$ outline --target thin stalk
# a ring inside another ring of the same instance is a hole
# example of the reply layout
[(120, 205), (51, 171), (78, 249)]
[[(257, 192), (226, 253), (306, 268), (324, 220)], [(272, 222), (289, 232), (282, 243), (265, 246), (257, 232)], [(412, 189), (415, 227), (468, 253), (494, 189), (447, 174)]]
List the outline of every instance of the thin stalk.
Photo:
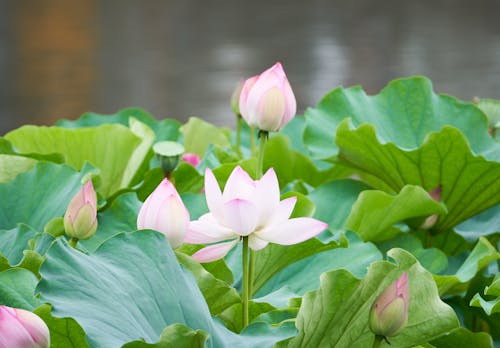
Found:
[(251, 151), (251, 155), (254, 156), (256, 152), (255, 139), (255, 132), (254, 127), (250, 127), (249, 130), (250, 147)]
[(249, 286), (250, 282), (249, 271), (249, 257), (248, 236), (244, 236), (243, 239), (242, 262), (243, 273), (242, 288), (241, 301), (242, 299), (242, 318), (243, 328), (248, 326), (249, 314)]
[(253, 297), (253, 284), (255, 265), (255, 260), (256, 254), (255, 256), (255, 251), (250, 248), (249, 249), (249, 282), (248, 287), (249, 299), (251, 300)]
[(256, 171), (256, 180), (260, 179), (263, 175), (263, 167), (264, 157), (265, 147), (269, 134), (269, 132), (260, 130), (258, 135), (259, 139), (259, 150), (257, 166)]
[(385, 339), (387, 341), (384, 336), (376, 335), (375, 336), (375, 340), (374, 340), (372, 348), (378, 348), (380, 347), (383, 340)]
[(237, 122), (236, 127), (237, 125), (236, 134), (236, 143), (235, 145), (237, 153), (241, 156), (241, 138), (242, 122), (242, 118), (241, 114), (237, 114)]
[(78, 238), (72, 237), (71, 239), (70, 237), (69, 243), (71, 247), (76, 248), (77, 244), (79, 240)]

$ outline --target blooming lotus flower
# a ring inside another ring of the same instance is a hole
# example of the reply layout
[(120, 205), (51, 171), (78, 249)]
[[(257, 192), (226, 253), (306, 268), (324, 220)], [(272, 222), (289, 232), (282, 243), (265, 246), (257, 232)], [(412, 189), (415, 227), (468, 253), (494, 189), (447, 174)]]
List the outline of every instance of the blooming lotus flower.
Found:
[(379, 336), (388, 337), (395, 336), (403, 329), (407, 322), (408, 318), (409, 292), (408, 294), (408, 275), (406, 272), (379, 295), (371, 307), (369, 323), (372, 332)]
[(315, 236), (326, 228), (327, 224), (312, 218), (303, 217), (289, 219), (296, 202), (296, 197), (291, 197), (280, 201), (280, 192), (277, 176), (272, 168), (259, 180), (253, 181), (243, 169), (237, 166), (233, 171), (228, 179), (223, 193), (221, 192), (215, 177), (209, 168), (205, 173), (205, 191), (207, 203), (210, 212), (191, 222), (187, 232), (185, 242), (197, 244), (217, 243), (208, 246), (195, 253), (192, 257), (201, 262), (210, 262), (224, 257), (235, 244), (244, 236), (248, 236), (249, 247), (254, 250), (259, 250), (271, 243), (286, 245), (296, 244)]
[(197, 154), (191, 153), (186, 153), (182, 155), (182, 160), (187, 163), (193, 165), (191, 166), (195, 167), (201, 162), (200, 158)]
[(48, 327), (43, 320), (34, 313), (21, 309), (13, 308), (5, 306), (0, 306), (0, 348), (48, 348), (50, 345), (50, 335)]
[(72, 199), (67, 208), (64, 218), (64, 225), (65, 231), (68, 236), (82, 240), (87, 239), (94, 235), (97, 228), (97, 205), (96, 194), (91, 180), (89, 180), (79, 192)]
[(140, 210), (137, 220), (137, 229), (150, 229), (158, 231), (162, 233), (167, 237), (172, 248), (175, 248), (182, 244), (190, 219), (189, 213), (172, 183), (166, 177), (157, 187), (145, 201)]
[(282, 128), (295, 116), (296, 110), (296, 100), (281, 64), (278, 62), (272, 67), (261, 74), (248, 79), (245, 83), (241, 92), (239, 103), (239, 109), (242, 116), (251, 127), (256, 127), (261, 130), (266, 131), (278, 131)]

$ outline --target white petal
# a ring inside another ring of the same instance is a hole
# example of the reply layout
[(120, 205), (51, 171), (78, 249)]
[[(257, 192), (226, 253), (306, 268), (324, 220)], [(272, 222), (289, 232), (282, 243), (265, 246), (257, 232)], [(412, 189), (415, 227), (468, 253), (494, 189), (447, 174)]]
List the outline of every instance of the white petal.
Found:
[(257, 237), (269, 242), (284, 245), (290, 245), (299, 243), (315, 236), (327, 228), (327, 224), (316, 219), (303, 217), (291, 219), (281, 224), (277, 224), (256, 233)]
[(227, 228), (219, 224), (215, 219), (211, 213), (209, 213), (204, 215), (197, 220), (189, 223), (187, 231), (185, 237), (184, 242), (188, 243), (197, 244), (213, 243), (233, 238), (237, 236), (237, 235)]
[(254, 194), (253, 201), (258, 208), (259, 214), (257, 226), (265, 226), (270, 217), (274, 214), (280, 203), (280, 192), (278, 180), (276, 174), (271, 167), (260, 180), (256, 181), (256, 186)]
[(163, 203), (157, 216), (156, 229), (157, 230), (167, 236), (172, 248), (176, 248), (182, 243), (190, 220), (188, 211), (178, 197), (174, 195), (170, 195)]
[(232, 172), (226, 183), (224, 190), (223, 197), (224, 202), (227, 202), (236, 198), (248, 200), (251, 200), (255, 189), (255, 183), (245, 171), (238, 165)]
[(257, 235), (254, 234), (250, 234), (249, 239), (249, 247), (253, 250), (260, 250), (267, 246), (268, 244), (268, 242), (261, 239), (255, 236)]
[(231, 249), (238, 241), (238, 238), (233, 241), (222, 243), (211, 245), (200, 250), (191, 256), (199, 262), (204, 263), (211, 262), (223, 258)]
[(281, 224), (286, 223), (292, 213), (296, 203), (297, 197), (293, 196), (285, 199), (279, 202), (277, 209), (275, 209), (272, 215), (268, 219), (265, 224), (265, 228), (270, 227)]
[(222, 207), (223, 203), (222, 194), (218, 183), (214, 175), (211, 170), (207, 168), (205, 172), (205, 194), (208, 208), (213, 215), (220, 221), (223, 219)]
[(224, 204), (224, 219), (227, 227), (231, 229), (235, 233), (242, 236), (246, 236), (255, 230), (257, 225), (257, 218), (258, 210), (256, 206), (251, 202), (246, 200), (240, 199), (234, 199)]

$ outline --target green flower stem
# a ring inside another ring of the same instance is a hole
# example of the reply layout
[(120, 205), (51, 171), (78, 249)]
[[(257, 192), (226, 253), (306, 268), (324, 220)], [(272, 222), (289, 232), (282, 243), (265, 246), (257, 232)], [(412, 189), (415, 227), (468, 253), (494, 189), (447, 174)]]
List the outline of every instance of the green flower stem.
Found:
[(255, 251), (250, 248), (249, 249), (249, 280), (248, 289), (249, 299), (253, 299), (253, 283), (255, 264)]
[(243, 239), (242, 262), (243, 269), (242, 292), (241, 296), (242, 304), (242, 318), (243, 328), (248, 326), (249, 314), (249, 287), (250, 283), (249, 262), (249, 255), (248, 236), (244, 236)]
[(235, 148), (236, 146), (236, 151), (240, 156), (242, 155), (241, 150), (241, 138), (242, 122), (242, 118), (241, 114), (237, 114), (236, 117), (237, 117), (236, 132), (236, 141)]
[(379, 335), (375, 335), (375, 340), (374, 340), (372, 348), (378, 348), (380, 347), (382, 342), (385, 338), (384, 337)]
[(265, 146), (267, 142), (269, 134), (269, 132), (260, 130), (258, 134), (259, 140), (260, 140), (259, 147), (258, 159), (256, 171), (256, 180), (260, 179), (263, 175), (263, 166), (264, 158)]
[(69, 243), (71, 247), (76, 248), (77, 244), (79, 240), (78, 238), (72, 237), (71, 239), (70, 237)]
[(250, 127), (249, 130), (250, 147), (251, 151), (251, 155), (254, 156), (256, 152), (255, 139), (255, 134), (254, 127)]

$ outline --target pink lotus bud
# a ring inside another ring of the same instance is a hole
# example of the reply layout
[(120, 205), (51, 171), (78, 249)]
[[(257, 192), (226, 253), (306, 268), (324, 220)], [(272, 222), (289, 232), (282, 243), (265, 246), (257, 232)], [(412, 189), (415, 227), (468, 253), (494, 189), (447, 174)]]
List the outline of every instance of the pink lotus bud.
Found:
[(278, 131), (282, 128), (295, 116), (296, 110), (296, 100), (281, 64), (278, 62), (272, 67), (261, 74), (246, 80), (240, 96), (239, 107), (242, 116), (250, 126), (255, 127), (264, 131)]
[(34, 313), (21, 309), (13, 308), (5, 306), (0, 306), (0, 348), (48, 348), (50, 345), (50, 335), (48, 327), (43, 320)]
[(172, 183), (165, 178), (145, 201), (140, 210), (137, 221), (137, 229), (150, 229), (158, 231), (164, 234), (168, 239), (173, 249), (182, 244), (190, 219), (189, 213)]
[[(420, 227), (422, 229), (429, 229), (433, 227), (436, 223), (440, 215), (434, 214), (428, 217), (427, 217)], [(437, 188), (429, 192), (430, 197), (431, 197), (434, 201), (439, 202), (441, 201), (441, 196), (442, 188), (443, 187), (439, 186)]]
[(96, 194), (91, 180), (89, 180), (79, 192), (72, 199), (67, 208), (64, 218), (64, 226), (66, 234), (71, 237), (81, 240), (87, 239), (94, 235), (97, 228), (97, 205)]
[(407, 322), (408, 318), (409, 292), (408, 294), (408, 273), (405, 273), (381, 293), (374, 302), (371, 308), (369, 322), (370, 330), (378, 336), (389, 337), (395, 336), (403, 329)]
[(240, 115), (239, 102), (242, 89), (244, 84), (244, 80), (242, 78), (238, 83), (233, 92), (231, 98), (231, 107), (233, 111), (236, 115)]
[(182, 155), (182, 160), (187, 163), (193, 165), (191, 166), (195, 167), (201, 162), (200, 158), (197, 154), (191, 153), (186, 153)]

